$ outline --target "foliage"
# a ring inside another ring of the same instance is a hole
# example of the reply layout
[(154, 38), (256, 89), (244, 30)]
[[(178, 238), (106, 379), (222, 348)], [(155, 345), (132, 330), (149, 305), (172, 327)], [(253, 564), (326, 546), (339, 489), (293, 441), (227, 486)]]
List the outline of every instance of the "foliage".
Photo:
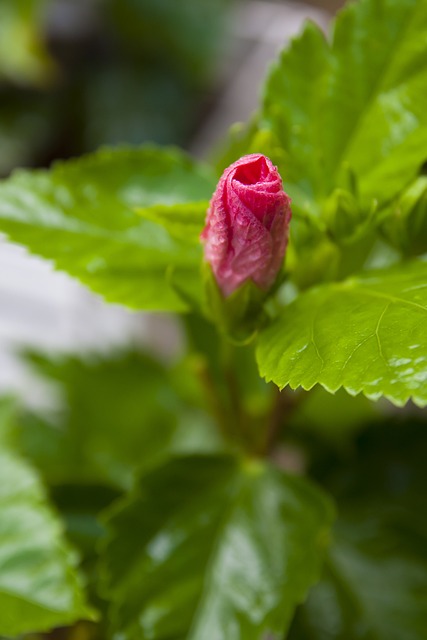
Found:
[[(331, 508), (326, 498), (305, 481), (285, 476), (276, 470), (260, 463), (224, 457), (198, 457), (177, 459), (140, 480), (135, 491), (113, 514), (108, 523), (111, 531), (105, 552), (107, 594), (112, 601), (111, 619), (113, 627), (124, 639), (141, 636), (201, 638), (208, 630), (211, 638), (259, 638), (266, 634), (279, 639), (288, 625), (296, 603), (303, 599), (310, 584), (316, 579), (331, 520)], [(128, 542), (125, 548), (122, 543), (125, 536)]]
[[(329, 39), (310, 23), (283, 53), (267, 77), (261, 107), (249, 124), (232, 133), (214, 167), (202, 165), (175, 148), (154, 147), (103, 149), (82, 158), (55, 163), (50, 170), (19, 170), (0, 184), (0, 231), (111, 301), (137, 310), (178, 312), (187, 340), (185, 356), (169, 366), (134, 351), (86, 358), (26, 356), (36, 370), (52, 383), (60, 398), (56, 411), (41, 413), (1, 402), (0, 585), (0, 634), (10, 636), (68, 625), (70, 636), (77, 630), (107, 638), (279, 640), (286, 634), (293, 640), (423, 640), (426, 628), (425, 424), (412, 403), (427, 406), (426, 278), (427, 0), (359, 0), (339, 13)], [(293, 218), (285, 268), (271, 289), (261, 295), (252, 282), (225, 301), (204, 261), (199, 240), (216, 172), (249, 151), (267, 154), (278, 166), (293, 202)], [(147, 29), (146, 50), (154, 51), (158, 21), (166, 42), (162, 3), (146, 3), (148, 22), (143, 21), (142, 3), (106, 3), (124, 50), (137, 57), (136, 34)], [(176, 29), (161, 63), (173, 53), (174, 64), (196, 65), (190, 83), (202, 82), (204, 64), (196, 66), (199, 50), (210, 58), (214, 41), (188, 38)], [(199, 37), (196, 25), (208, 15), (200, 3), (193, 22), (185, 17), (193, 4), (188, 0), (169, 14)], [(133, 91), (138, 65), (127, 75), (118, 63), (115, 77)], [(79, 551), (87, 586), (85, 594), (66, 535)], [(93, 111), (109, 80), (98, 74), (91, 96)], [(93, 607), (99, 610), (100, 623), (89, 627)], [(124, 7), (132, 8), (133, 22), (123, 23)], [(404, 418), (396, 409), (406, 404)]]
[[(352, 394), (363, 392), (367, 397), (374, 399), (385, 396), (399, 406), (405, 404), (410, 397), (420, 406), (427, 405), (427, 363), (424, 338), (424, 318), (427, 311), (426, 277), (427, 267), (425, 261), (415, 261), (396, 267), (368, 272), (332, 285), (323, 285), (299, 296), (270, 327), (261, 333), (258, 345), (258, 360), (261, 374), (281, 387), (289, 384), (293, 389), (299, 386), (308, 389), (319, 382), (332, 393), (342, 386)], [(341, 321), (345, 316), (346, 324)]]
[[(209, 196), (213, 183), (208, 171), (203, 170), (178, 150), (159, 150), (147, 147), (141, 150), (127, 149), (112, 151), (103, 150), (83, 159), (57, 165), (51, 172), (18, 172), (0, 187), (2, 228), (13, 240), (27, 244), (30, 250), (54, 261), (57, 267), (66, 270), (112, 302), (124, 303), (134, 308), (180, 311), (186, 307), (172, 288), (169, 275), (176, 271), (179, 277), (183, 272), (190, 278), (200, 270), (201, 250), (197, 243), (184, 241), (183, 234), (176, 240), (173, 227), (170, 233), (165, 227), (143, 219), (143, 206), (152, 210), (152, 206), (198, 201)], [(132, 210), (138, 205), (139, 215)]]
[(61, 523), (48, 504), (45, 492), (35, 471), (8, 446), (9, 412), (3, 406), (0, 415), (0, 562), (0, 585), (1, 633), (12, 636), (36, 630), (43, 630), (74, 622), (83, 617), (93, 618), (93, 614), (85, 604), (81, 581), (76, 570), (76, 556), (64, 539)]
[(182, 0), (178, 3), (173, 0), (88, 0), (84, 2), (65, 2), (58, 0), (0, 0), (0, 176), (6, 175), (16, 166), (45, 165), (53, 158), (75, 156), (93, 150), (104, 144), (117, 145), (149, 142), (186, 145), (203, 110), (207, 92), (214, 86), (216, 55), (226, 40), (227, 15), (232, 3), (221, 0)]
[(307, 603), (299, 610), (290, 636), (291, 640), (302, 638), (309, 640), (344, 638), (366, 638), (414, 640), (422, 638), (427, 627), (427, 614), (423, 605), (427, 594), (425, 539), (427, 528), (424, 506), (427, 476), (424, 462), (427, 444), (425, 424), (416, 420), (393, 420), (359, 436), (352, 459), (336, 464), (326, 457), (318, 466), (317, 475), (322, 477), (327, 487), (337, 499), (340, 515), (335, 527), (334, 538), (321, 582), (311, 592)]

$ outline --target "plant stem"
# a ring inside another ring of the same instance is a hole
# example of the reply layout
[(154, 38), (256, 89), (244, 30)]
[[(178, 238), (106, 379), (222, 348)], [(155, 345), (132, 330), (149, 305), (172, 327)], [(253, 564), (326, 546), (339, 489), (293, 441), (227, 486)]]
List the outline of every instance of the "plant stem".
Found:
[(218, 428), (225, 441), (228, 442), (233, 439), (228, 428), (229, 417), (219, 393), (217, 391), (216, 385), (211, 373), (207, 360), (201, 357), (197, 359), (197, 363), (195, 367), (198, 378), (204, 391), (207, 402), (214, 417)]
[(277, 442), (281, 432), (281, 428), (286, 427), (286, 421), (296, 406), (298, 402), (295, 392), (291, 395), (280, 389), (276, 386), (273, 387), (273, 399), (270, 413), (267, 420), (266, 431), (266, 436), (258, 453), (264, 457), (269, 457)]

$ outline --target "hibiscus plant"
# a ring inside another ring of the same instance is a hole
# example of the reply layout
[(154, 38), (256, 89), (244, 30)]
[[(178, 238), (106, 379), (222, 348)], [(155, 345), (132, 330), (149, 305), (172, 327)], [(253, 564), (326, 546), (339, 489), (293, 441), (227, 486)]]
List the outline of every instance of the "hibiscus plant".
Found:
[(328, 36), (310, 22), (282, 53), (267, 75), (259, 109), (248, 124), (235, 126), (210, 163), (199, 163), (175, 147), (105, 148), (84, 157), (56, 163), (48, 170), (19, 170), (0, 184), (0, 232), (74, 277), (107, 301), (139, 311), (175, 313), (185, 336), (186, 354), (166, 364), (134, 350), (88, 359), (26, 355), (38, 372), (59, 387), (66, 410), (49, 416), (27, 411), (4, 399), (0, 404), (0, 636), (8, 638), (48, 633), (51, 638), (135, 640), (420, 640), (427, 638), (427, 433), (422, 409), (427, 400), (427, 0), (359, 0), (340, 11)]

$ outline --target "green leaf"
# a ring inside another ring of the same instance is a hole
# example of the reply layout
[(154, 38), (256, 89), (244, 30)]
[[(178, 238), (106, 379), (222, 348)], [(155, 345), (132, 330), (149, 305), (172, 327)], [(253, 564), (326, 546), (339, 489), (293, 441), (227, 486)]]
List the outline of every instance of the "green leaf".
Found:
[(166, 205), (157, 205), (150, 207), (136, 209), (137, 213), (146, 220), (150, 220), (165, 227), (170, 234), (175, 238), (184, 240), (196, 244), (200, 244), (200, 234), (204, 227), (209, 201), (202, 201), (182, 204)]
[(427, 553), (426, 549), (427, 521), (425, 505), (427, 434), (425, 423), (388, 423), (379, 428), (370, 430), (357, 443), (355, 459), (336, 466), (329, 460), (325, 460), (322, 480), (338, 501), (339, 514), (329, 555), (322, 580), (310, 593), (307, 603), (299, 610), (289, 640), (411, 640), (424, 640), (427, 627)]
[(209, 173), (177, 150), (164, 150), (146, 147), (137, 149), (103, 150), (80, 159), (56, 164), (50, 171), (17, 172), (8, 180), (0, 184), (0, 227), (12, 240), (25, 245), (33, 252), (53, 261), (57, 268), (68, 272), (109, 301), (123, 304), (136, 309), (183, 311), (187, 307), (170, 284), (168, 274), (171, 267), (181, 276), (199, 273), (202, 248), (182, 239), (175, 239), (161, 226), (138, 216), (134, 209), (204, 200), (210, 197), (215, 185)]
[[(55, 414), (44, 412), (23, 417), (17, 429), (17, 442), (20, 448), (40, 470), (49, 485), (80, 484), (101, 484), (121, 490), (131, 488), (135, 469), (147, 470), (162, 461), (174, 451), (200, 449), (205, 451), (218, 445), (214, 437), (212, 424), (204, 412), (184, 401), (174, 387), (173, 373), (147, 355), (129, 350), (101, 356), (89, 355), (83, 358), (67, 356), (47, 358), (35, 353), (28, 356), (36, 372), (55, 384), (61, 400)], [(191, 372), (187, 369), (180, 374), (188, 379)]]
[(297, 603), (303, 600), (308, 588), (318, 577), (332, 517), (330, 501), (306, 480), (287, 476), (260, 461), (242, 461), (229, 457), (188, 457), (178, 459), (142, 478), (133, 494), (109, 519), (110, 534), (103, 561), (108, 595), (111, 600), (111, 623), (114, 637), (128, 639), (137, 637), (198, 639), (205, 637), (214, 640), (282, 638)]
[(339, 283), (321, 286), (301, 295), (282, 311), (282, 315), (269, 327), (261, 333), (257, 350), (257, 358), (261, 375), (281, 387), (288, 385), (308, 389), (319, 383), (332, 393), (342, 386), (352, 395), (362, 392), (371, 399), (377, 399), (382, 395), (401, 407), (410, 397), (420, 406), (427, 405), (427, 335), (425, 329), (427, 314), (427, 262), (415, 261), (394, 268), (372, 271)]
[(337, 17), (330, 44), (316, 26), (308, 24), (301, 36), (293, 41), (290, 48), (284, 51), (267, 80), (261, 122), (263, 126), (269, 126), (278, 137), (287, 155), (283, 177), (293, 199), (311, 213), (338, 187), (356, 186), (362, 202), (375, 200), (381, 204), (397, 194), (418, 171), (426, 156), (427, 134), (427, 113), (425, 97), (427, 82), (427, 0), (362, 0), (346, 7)]
[[(76, 567), (76, 557), (65, 542), (59, 521), (48, 506), (45, 493), (38, 477), (28, 464), (2, 445), (0, 451), (0, 634), (10, 636), (33, 631), (41, 631), (69, 624), (83, 618), (92, 619), (93, 614), (86, 605), (81, 583)], [(1, 431), (8, 425), (0, 424)]]
[(22, 84), (45, 84), (52, 76), (54, 69), (54, 65), (48, 54), (43, 38), (42, 27), (48, 5), (46, 0), (0, 0), (0, 79), (4, 79)]

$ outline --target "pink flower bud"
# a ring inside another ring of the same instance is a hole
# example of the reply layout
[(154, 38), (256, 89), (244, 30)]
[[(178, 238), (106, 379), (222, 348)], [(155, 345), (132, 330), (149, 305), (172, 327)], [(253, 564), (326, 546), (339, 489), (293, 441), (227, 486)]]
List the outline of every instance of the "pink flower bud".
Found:
[(225, 170), (212, 197), (207, 215), (206, 225), (201, 237), (205, 245), (205, 258), (211, 266), (217, 282), (223, 294), (228, 296), (250, 278), (260, 289), (268, 290), (274, 282), (282, 264), (288, 240), (291, 212), (289, 196), (284, 192), (281, 178), (276, 168), (268, 158), (261, 154), (253, 154), (242, 157)]

